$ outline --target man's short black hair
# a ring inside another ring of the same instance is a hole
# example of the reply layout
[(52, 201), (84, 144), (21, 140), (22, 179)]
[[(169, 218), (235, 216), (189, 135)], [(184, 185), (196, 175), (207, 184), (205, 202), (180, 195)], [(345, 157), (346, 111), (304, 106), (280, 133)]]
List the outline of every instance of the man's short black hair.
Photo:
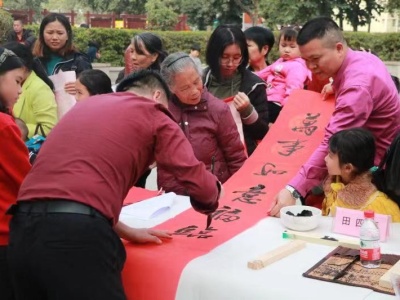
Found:
[(18, 16), (16, 17), (14, 17), (13, 21), (19, 21), (23, 26), (24, 24), (25, 23), (23, 18)]
[(196, 43), (192, 45), (190, 49), (193, 51), (196, 51), (201, 52), (201, 48), (199, 44)]
[(317, 17), (307, 22), (302, 28), (299, 32), (297, 38), (297, 43), (300, 47), (308, 43), (312, 40), (317, 39), (322, 39), (328, 35), (329, 35), (329, 42), (335, 43), (340, 42), (345, 42), (340, 28), (331, 18), (327, 17)]
[(120, 92), (129, 90), (131, 88), (145, 89), (154, 90), (159, 89), (163, 90), (167, 98), (170, 99), (171, 95), (170, 91), (167, 85), (161, 76), (158, 71), (151, 70), (147, 69), (143, 69), (132, 73), (128, 75), (120, 82), (116, 88), (116, 92)]

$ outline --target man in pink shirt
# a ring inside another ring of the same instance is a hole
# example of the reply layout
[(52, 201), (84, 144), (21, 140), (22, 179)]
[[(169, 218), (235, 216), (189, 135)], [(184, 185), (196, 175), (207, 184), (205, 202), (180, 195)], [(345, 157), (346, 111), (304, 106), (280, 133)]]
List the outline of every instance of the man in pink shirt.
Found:
[(392, 140), (400, 129), (400, 105), (397, 90), (386, 67), (380, 59), (369, 53), (351, 50), (347, 45), (340, 28), (332, 19), (325, 17), (320, 17), (308, 21), (299, 33), (297, 40), (302, 57), (306, 62), (307, 66), (318, 80), (333, 78), (333, 86), (336, 101), (335, 108), (329, 123), (326, 128), (324, 139), (308, 160), (300, 169), (296, 176), (276, 195), (274, 204), (269, 214), (277, 217), (282, 207), (295, 204), (295, 200), (306, 196), (309, 191), (326, 177), (327, 173), (324, 159), (328, 152), (328, 141), (332, 134), (341, 130), (356, 127), (363, 127), (371, 131), (375, 135), (377, 151), (374, 164), (378, 164)]

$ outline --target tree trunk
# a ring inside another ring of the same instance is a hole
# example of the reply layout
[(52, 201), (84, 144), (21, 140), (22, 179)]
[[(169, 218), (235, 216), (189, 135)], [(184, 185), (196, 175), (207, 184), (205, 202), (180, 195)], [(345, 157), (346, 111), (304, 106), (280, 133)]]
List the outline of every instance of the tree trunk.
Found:
[(343, 15), (343, 10), (341, 9), (339, 9), (339, 15), (338, 13), (339, 21), (339, 26), (342, 31), (343, 29), (343, 18), (344, 20)]
[(258, 14), (255, 13), (250, 16), (252, 20), (252, 25), (255, 26), (258, 24)]
[(252, 20), (253, 26), (256, 26), (258, 23), (259, 16), (258, 9), (258, 2), (257, 0), (253, 0), (254, 6), (254, 11), (252, 16)]

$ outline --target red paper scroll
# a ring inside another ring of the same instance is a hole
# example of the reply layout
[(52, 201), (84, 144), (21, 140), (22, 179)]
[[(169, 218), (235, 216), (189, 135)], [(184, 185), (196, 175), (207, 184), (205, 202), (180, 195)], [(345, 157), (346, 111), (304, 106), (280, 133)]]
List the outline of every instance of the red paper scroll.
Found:
[(126, 205), (142, 201), (143, 200), (158, 196), (159, 192), (157, 191), (144, 189), (139, 187), (132, 187), (129, 192), (126, 198), (125, 199), (123, 204)]
[(176, 290), (183, 268), (193, 259), (207, 253), (212, 249), (252, 226), (261, 219), (265, 217), (274, 197), (296, 173), (300, 167), (308, 158), (323, 139), (324, 129), (333, 111), (334, 106), (333, 101), (322, 101), (321, 95), (310, 91), (299, 90), (293, 92), (278, 119), (256, 150), (239, 171), (224, 184), (225, 192), (225, 197), (221, 199), (219, 208), (213, 215), (213, 221), (210, 229), (206, 230), (206, 217), (190, 209), (158, 227), (175, 232), (174, 239), (161, 245), (140, 245), (126, 244), (127, 259), (123, 274), (123, 282), (128, 299), (135, 300), (163, 300), (174, 299)]

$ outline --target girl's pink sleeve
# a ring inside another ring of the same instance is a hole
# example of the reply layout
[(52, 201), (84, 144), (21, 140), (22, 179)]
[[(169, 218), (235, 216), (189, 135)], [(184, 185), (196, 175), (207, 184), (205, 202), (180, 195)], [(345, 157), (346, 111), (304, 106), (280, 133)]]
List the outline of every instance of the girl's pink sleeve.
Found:
[(273, 65), (268, 66), (262, 70), (257, 72), (255, 72), (255, 74), (265, 81), (266, 81), (268, 77), (271, 73), (271, 67)]
[(304, 89), (304, 86), (307, 81), (307, 79), (311, 78), (311, 76), (310, 72), (307, 67), (297, 62), (293, 62), (289, 69), (287, 70), (286, 79), (286, 85), (285, 98), (284, 102), (286, 102), (288, 97), (294, 89)]

